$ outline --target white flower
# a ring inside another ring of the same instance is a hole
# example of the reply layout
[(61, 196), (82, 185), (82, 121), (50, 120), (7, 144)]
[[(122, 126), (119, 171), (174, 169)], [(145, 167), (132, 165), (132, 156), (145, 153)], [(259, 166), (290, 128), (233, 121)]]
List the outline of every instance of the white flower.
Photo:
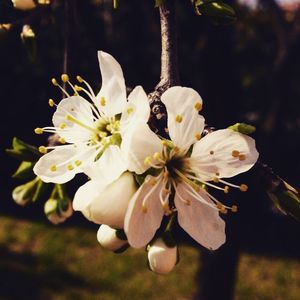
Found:
[(166, 274), (173, 270), (177, 262), (178, 256), (178, 251), (177, 246), (172, 247), (168, 247), (163, 240), (164, 239), (158, 238), (148, 249), (148, 260), (150, 269), (154, 272), (160, 274)]
[[(131, 93), (128, 98), (128, 103), (126, 97), (126, 88), (122, 71), (120, 66), (116, 60), (110, 55), (99, 50), (98, 55), (102, 79), (102, 86), (99, 93), (95, 95), (89, 84), (79, 76), (77, 76), (78, 81), (87, 87), (73, 85), (70, 83), (69, 78), (66, 74), (62, 74), (62, 81), (69, 85), (73, 88), (75, 95), (71, 96), (59, 85), (55, 79), (52, 80), (53, 84), (61, 88), (68, 97), (62, 100), (58, 105), (53, 117), (53, 121), (54, 127), (36, 128), (35, 131), (38, 135), (44, 132), (55, 133), (60, 136), (60, 141), (63, 145), (48, 147), (41, 146), (39, 149), (42, 153), (53, 150), (40, 158), (34, 168), (34, 172), (45, 182), (64, 183), (70, 180), (78, 173), (83, 172), (84, 167), (91, 164), (100, 157), (102, 161), (109, 160), (113, 163), (116, 159), (120, 164), (114, 164), (113, 168), (118, 168), (121, 174), (126, 170), (126, 166), (125, 161), (121, 162), (122, 153), (119, 146), (122, 144), (122, 140), (130, 136), (133, 127), (139, 122), (146, 123), (149, 117), (150, 111), (147, 96), (141, 86), (136, 87)], [(77, 94), (77, 91), (83, 91), (89, 98), (90, 102)], [(50, 99), (49, 102), (50, 106), (55, 106), (54, 100)], [(123, 151), (126, 151), (126, 147), (123, 147)]]
[[(95, 166), (86, 171), (91, 180), (89, 181), (78, 189), (74, 197), (73, 206), (74, 210), (81, 211), (88, 220), (98, 224), (105, 224), (115, 228), (123, 228), (125, 215), (128, 207), (129, 202), (137, 189), (133, 175), (127, 171), (120, 176), (119, 172), (114, 173), (112, 168), (108, 173), (106, 166), (102, 165), (103, 166)], [(116, 165), (119, 162), (115, 161)]]
[[(224, 206), (200, 185), (204, 184), (208, 187), (213, 187), (227, 193), (230, 187), (236, 187), (243, 191), (247, 189), (246, 185), (237, 186), (229, 183), (222, 179), (234, 176), (250, 169), (258, 158), (254, 140), (248, 136), (233, 131), (229, 129), (219, 130), (200, 138), (204, 127), (204, 118), (198, 114), (202, 104), (202, 100), (199, 94), (191, 88), (172, 87), (163, 94), (161, 100), (165, 104), (168, 115), (168, 129), (171, 140), (162, 140), (150, 130), (147, 125), (142, 125), (136, 128), (130, 139), (126, 141), (127, 145), (131, 150), (129, 170), (141, 174), (150, 168), (156, 171), (156, 176), (148, 175), (130, 202), (125, 219), (125, 231), (130, 245), (137, 248), (145, 246), (154, 236), (155, 232), (159, 228), (164, 215), (168, 215), (177, 209), (178, 215), (178, 223), (188, 234), (200, 244), (209, 249), (216, 249), (224, 243), (226, 238), (224, 221), (219, 217), (219, 211), (224, 212), (228, 209), (237, 210), (236, 206), (230, 207)], [(174, 199), (169, 197), (171, 193), (175, 193)]]
[(102, 247), (112, 251), (119, 251), (128, 245), (127, 240), (121, 239), (117, 236), (117, 230), (110, 227), (106, 225), (101, 225), (97, 233), (97, 239), (100, 244)]
[(73, 211), (71, 201), (68, 199), (62, 199), (50, 198), (45, 202), (44, 207), (44, 212), (50, 222), (56, 225), (62, 223), (73, 214)]

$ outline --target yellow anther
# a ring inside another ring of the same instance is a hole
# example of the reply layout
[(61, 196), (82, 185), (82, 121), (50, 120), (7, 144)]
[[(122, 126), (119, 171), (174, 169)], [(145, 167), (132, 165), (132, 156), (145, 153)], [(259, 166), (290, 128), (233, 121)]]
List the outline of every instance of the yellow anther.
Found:
[(175, 153), (179, 152), (180, 149), (176, 146), (173, 148), (173, 150)]
[(216, 209), (222, 210), (223, 206), (219, 201), (216, 206), (218, 208)]
[(169, 175), (168, 169), (167, 171), (166, 169), (163, 173), (164, 178), (167, 178)]
[(34, 131), (36, 134), (42, 134), (43, 133), (43, 129), (41, 128), (35, 128)]
[(194, 106), (194, 107), (198, 112), (202, 110), (202, 103), (200, 102), (196, 102)]
[(239, 157), (240, 153), (238, 150), (233, 150), (232, 152), (232, 156), (235, 157)]
[(59, 126), (60, 129), (64, 129), (67, 125), (65, 123), (61, 123)]
[(82, 77), (78, 75), (77, 74), (76, 78), (78, 82), (82, 83), (84, 81)]
[(231, 209), (233, 213), (237, 212), (238, 211), (238, 207), (236, 205), (232, 205)]
[(213, 182), (218, 183), (219, 182), (219, 178), (215, 177), (214, 179), (213, 177)]
[(69, 76), (66, 74), (62, 74), (61, 76), (61, 80), (66, 83), (67, 82), (69, 81)]
[(48, 102), (49, 106), (51, 107), (55, 106), (55, 103), (53, 99), (49, 99)]
[(143, 213), (147, 213), (148, 210), (146, 206), (144, 205), (142, 205), (142, 211)]
[(74, 87), (77, 92), (82, 91), (82, 87), (78, 86), (79, 85), (74, 85)]
[(79, 160), (76, 160), (75, 163), (76, 166), (79, 166), (83, 163)]
[(100, 100), (100, 104), (101, 106), (105, 106), (106, 105), (106, 101), (104, 97), (101, 97)]
[(182, 121), (182, 116), (181, 115), (177, 115), (175, 119), (175, 120), (177, 123), (181, 123)]
[(99, 133), (100, 138), (108, 137), (107, 136), (107, 132), (100, 131), (102, 132)]
[(107, 124), (109, 125), (106, 125), (106, 129), (107, 131), (111, 131), (112, 129), (112, 128), (111, 124)]
[(155, 178), (151, 178), (149, 182), (150, 185), (154, 186), (157, 182), (157, 180)]
[(216, 176), (220, 176), (220, 173), (218, 172), (215, 173)]
[(192, 205), (191, 204), (191, 200), (187, 199), (187, 201), (186, 199), (184, 203), (188, 206)]
[(227, 193), (225, 194), (229, 193), (229, 186), (225, 186), (224, 189), (224, 193)]
[(38, 149), (40, 153), (45, 154), (47, 153), (47, 150), (45, 146), (40, 146)]
[(54, 86), (58, 86), (57, 80), (54, 78), (52, 78), (51, 81)]
[(248, 186), (245, 184), (241, 184), (240, 187), (240, 191), (245, 192), (248, 190)]
[(240, 154), (238, 157), (240, 161), (244, 161), (246, 158), (247, 157), (243, 154)]
[(161, 144), (165, 146), (169, 145), (167, 144), (169, 143), (165, 140), (161, 140)]
[(214, 151), (212, 150), (208, 153), (211, 155), (215, 154), (214, 153)]
[(196, 140), (200, 140), (201, 139), (201, 135), (198, 131), (196, 134), (195, 132), (195, 136)]
[(144, 161), (145, 166), (146, 165), (150, 165), (151, 163), (151, 156), (147, 156)]
[(227, 210), (223, 205), (220, 211), (221, 213), (226, 214), (227, 214), (228, 211)]
[(61, 144), (65, 144), (66, 142), (66, 140), (65, 139), (61, 137), (60, 139), (59, 137), (59, 141)]
[(72, 171), (74, 169), (73, 165), (69, 164), (67, 167), (69, 171)]
[(135, 110), (131, 107), (130, 106), (127, 110), (127, 113), (130, 114)]
[(52, 165), (50, 168), (51, 171), (53, 172), (57, 171), (57, 166), (56, 165)]
[(153, 158), (158, 161), (159, 160), (161, 159), (161, 154), (159, 152), (155, 152), (153, 155)]

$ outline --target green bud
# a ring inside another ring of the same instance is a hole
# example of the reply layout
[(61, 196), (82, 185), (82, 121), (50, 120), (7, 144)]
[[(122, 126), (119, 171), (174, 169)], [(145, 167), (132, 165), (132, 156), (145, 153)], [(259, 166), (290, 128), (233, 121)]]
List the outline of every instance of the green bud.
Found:
[(26, 161), (35, 162), (41, 157), (41, 153), (39, 153), (38, 149), (35, 147), (31, 145), (26, 143), (19, 139), (15, 137), (13, 140), (12, 145), (12, 149), (6, 149), (6, 153), (22, 161)]
[(34, 173), (33, 172), (33, 168), (35, 164), (33, 162), (23, 161), (19, 166), (17, 170), (12, 176), (14, 178), (26, 179), (27, 178), (32, 178)]
[(256, 129), (255, 126), (249, 125), (251, 124), (241, 123), (237, 123), (235, 124), (228, 127), (228, 128), (232, 130), (240, 133), (249, 135), (250, 134), (254, 133)]
[(36, 201), (41, 195), (42, 190), (45, 185), (37, 176), (36, 178), (30, 181), (25, 184), (18, 186), (14, 189), (12, 193), (12, 197), (16, 203), (22, 206), (24, 206), (28, 204)]

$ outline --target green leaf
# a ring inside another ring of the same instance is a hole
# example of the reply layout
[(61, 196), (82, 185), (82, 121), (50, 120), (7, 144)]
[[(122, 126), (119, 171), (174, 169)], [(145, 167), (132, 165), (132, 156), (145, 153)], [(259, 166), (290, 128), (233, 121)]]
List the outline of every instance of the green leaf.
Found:
[(34, 174), (33, 172), (33, 168), (35, 164), (33, 162), (23, 161), (19, 166), (17, 170), (12, 176), (14, 178), (26, 179), (27, 178), (32, 178)]

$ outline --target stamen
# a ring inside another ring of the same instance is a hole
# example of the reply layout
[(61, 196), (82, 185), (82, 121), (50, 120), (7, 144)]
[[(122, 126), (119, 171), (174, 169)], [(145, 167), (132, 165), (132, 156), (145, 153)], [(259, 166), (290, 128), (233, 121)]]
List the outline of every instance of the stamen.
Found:
[(151, 156), (147, 156), (144, 161), (145, 166), (146, 165), (150, 165), (151, 163)]
[(200, 102), (196, 102), (194, 106), (194, 107), (196, 110), (196, 111), (200, 112), (202, 109), (202, 103)]
[(227, 193), (225, 194), (229, 193), (229, 186), (225, 186), (224, 189), (224, 193)]
[(201, 134), (198, 132), (194, 134), (196, 135), (195, 136), (196, 140), (198, 140), (198, 142), (201, 138)]
[(72, 171), (74, 169), (73, 165), (69, 164), (67, 167), (69, 171)]
[(67, 141), (63, 138), (61, 137), (60, 136), (59, 141), (61, 144), (65, 144), (66, 142)]
[(182, 116), (181, 115), (177, 115), (175, 119), (175, 120), (177, 123), (181, 123), (182, 121)]
[(69, 76), (66, 74), (62, 74), (61, 76), (61, 80), (65, 83), (67, 83), (69, 80)]
[(56, 79), (54, 78), (52, 78), (51, 81), (54, 86), (58, 86), (58, 83)]
[(83, 83), (84, 80), (83, 79), (81, 76), (77, 75), (76, 78), (78, 82)]
[(74, 85), (75, 91), (78, 92), (82, 91), (82, 87), (78, 86), (79, 85)]
[(240, 153), (238, 150), (233, 150), (232, 152), (232, 156), (235, 157), (239, 157)]
[(127, 113), (130, 114), (135, 110), (131, 107), (130, 106), (127, 110)]
[(50, 107), (52, 107), (56, 106), (56, 105), (53, 99), (49, 99), (48, 103)]
[(54, 172), (57, 171), (57, 166), (56, 165), (52, 165), (51, 167), (50, 165), (50, 171)]
[(105, 106), (106, 105), (106, 101), (104, 97), (101, 97), (100, 100), (100, 104), (101, 106)]
[(69, 93), (59, 84), (58, 83), (56, 79), (54, 78), (52, 78), (51, 81), (53, 85), (58, 87), (67, 97), (70, 97)]
[(40, 153), (45, 154), (47, 153), (47, 148), (44, 146), (40, 146), (38, 149)]
[(248, 190), (248, 186), (245, 184), (241, 184), (240, 187), (240, 191), (245, 192)]
[(44, 130), (43, 132), (43, 128), (35, 128), (34, 131), (36, 134), (43, 134)]
[(90, 131), (96, 133), (94, 132), (98, 133), (98, 131), (96, 129), (84, 124), (80, 121), (74, 118), (72, 115), (68, 114), (66, 117), (67, 120), (72, 122)]
[(59, 126), (60, 129), (63, 129), (67, 127), (68, 126), (64, 123), (61, 123)]
[(237, 212), (238, 211), (238, 207), (236, 205), (232, 205), (231, 209), (233, 213)]
[(75, 163), (76, 166), (79, 166), (83, 163), (79, 160), (76, 160)]
[(161, 154), (159, 152), (155, 152), (153, 155), (153, 159), (159, 161), (161, 160)]

